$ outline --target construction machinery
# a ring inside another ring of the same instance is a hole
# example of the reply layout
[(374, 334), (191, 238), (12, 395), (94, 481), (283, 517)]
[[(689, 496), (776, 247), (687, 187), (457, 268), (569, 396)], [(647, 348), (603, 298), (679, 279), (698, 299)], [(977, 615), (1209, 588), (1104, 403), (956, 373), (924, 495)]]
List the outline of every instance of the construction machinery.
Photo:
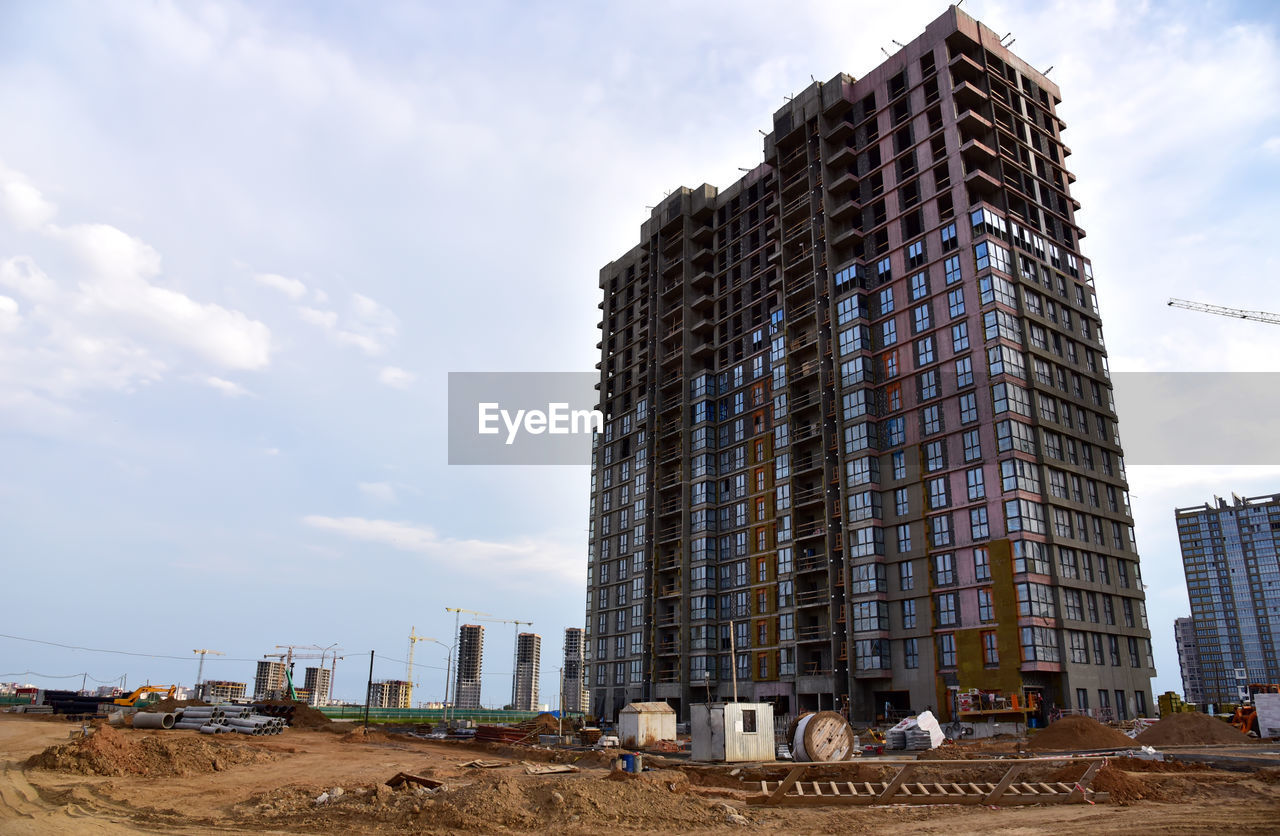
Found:
[(1174, 298), (1168, 300), (1168, 306), (1234, 318), (1273, 324), (1280, 324), (1280, 315), (1263, 311), (1247, 310)]
[[(1261, 736), (1256, 706), (1251, 704), (1237, 706), (1230, 720), (1231, 725), (1244, 734), (1252, 734), (1256, 736)], [(1252, 683), (1247, 687), (1251, 703), (1258, 694), (1280, 694), (1280, 684), (1272, 683)]]
[(167, 699), (172, 699), (176, 693), (176, 686), (153, 686), (147, 685), (137, 689), (127, 696), (114, 699), (112, 702), (115, 705), (132, 707), (136, 704), (140, 697), (147, 694), (156, 693), (163, 693)]
[(206, 655), (211, 654), (218, 656), (226, 655), (219, 651), (207, 649), (196, 649), (192, 652), (200, 656), (196, 684), (197, 694), (198, 696), (200, 686), (203, 681), (203, 668)]

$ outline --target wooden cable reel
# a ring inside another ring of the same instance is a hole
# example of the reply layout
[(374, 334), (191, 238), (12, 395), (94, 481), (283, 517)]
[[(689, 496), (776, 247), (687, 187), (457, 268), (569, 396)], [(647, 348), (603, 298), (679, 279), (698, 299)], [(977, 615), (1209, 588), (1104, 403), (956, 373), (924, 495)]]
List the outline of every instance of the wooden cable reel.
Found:
[(846, 719), (839, 713), (832, 711), (822, 711), (815, 713), (807, 713), (799, 716), (793, 722), (788, 735), (791, 742), (793, 758), (796, 762), (833, 762), (847, 760), (854, 755), (854, 734)]

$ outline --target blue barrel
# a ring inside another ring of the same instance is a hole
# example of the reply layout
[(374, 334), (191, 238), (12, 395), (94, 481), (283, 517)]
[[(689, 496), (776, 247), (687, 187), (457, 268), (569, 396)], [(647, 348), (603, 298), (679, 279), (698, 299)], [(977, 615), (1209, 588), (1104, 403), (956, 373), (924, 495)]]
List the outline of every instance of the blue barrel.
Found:
[(634, 773), (636, 770), (636, 755), (628, 753), (622, 755), (623, 767), (623, 771), (630, 773)]

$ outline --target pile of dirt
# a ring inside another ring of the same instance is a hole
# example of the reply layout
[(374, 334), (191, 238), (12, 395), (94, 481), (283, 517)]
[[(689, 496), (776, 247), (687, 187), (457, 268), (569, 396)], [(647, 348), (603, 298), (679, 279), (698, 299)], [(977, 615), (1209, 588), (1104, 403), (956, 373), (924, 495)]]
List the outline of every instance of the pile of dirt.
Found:
[(288, 708), (292, 707), (293, 711), (288, 720), (289, 726), (296, 728), (347, 731), (349, 725), (344, 724), (335, 730), (333, 721), (321, 712), (305, 703), (291, 700), (265, 700), (258, 704)]
[(1032, 736), (1027, 748), (1033, 751), (1067, 751), (1136, 748), (1135, 741), (1116, 729), (1101, 724), (1089, 717), (1073, 715), (1064, 717)]
[(121, 731), (109, 726), (99, 726), (91, 736), (55, 745), (28, 759), (25, 766), (86, 775), (124, 776), (137, 775), (150, 777), (191, 775), (221, 771), (233, 765), (271, 761), (275, 755), (249, 743), (226, 741), (206, 736), (181, 735), (170, 732)]
[[(617, 781), (599, 773), (540, 778), (517, 775), (484, 774), (468, 785), (432, 792), (406, 784), (394, 790), (384, 785), (348, 787), (335, 798), (331, 788), (282, 787), (263, 793), (235, 806), (239, 817), (257, 828), (266, 823), (281, 823), (292, 829), (304, 827), (326, 832), (344, 829), (361, 833), (373, 821), (381, 832), (466, 832), (489, 833), (507, 830), (524, 833), (637, 831), (668, 832), (678, 821), (680, 831), (701, 831), (724, 824), (731, 814), (753, 819), (752, 809), (690, 794), (682, 773), (661, 770)], [(330, 792), (324, 803), (316, 803), (322, 792)]]
[(1161, 800), (1162, 794), (1157, 788), (1150, 786), (1141, 779), (1130, 776), (1122, 770), (1108, 764), (1097, 771), (1091, 780), (1091, 790), (1110, 793), (1110, 802), (1124, 805), (1141, 800)]
[(188, 700), (178, 700), (170, 698), (165, 698), (140, 709), (140, 711), (165, 713), (172, 712), (179, 708), (209, 705), (206, 702), (194, 699)]
[(1154, 724), (1135, 738), (1138, 743), (1151, 746), (1197, 744), (1243, 744), (1253, 740), (1229, 724), (1208, 715), (1194, 712), (1172, 714)]

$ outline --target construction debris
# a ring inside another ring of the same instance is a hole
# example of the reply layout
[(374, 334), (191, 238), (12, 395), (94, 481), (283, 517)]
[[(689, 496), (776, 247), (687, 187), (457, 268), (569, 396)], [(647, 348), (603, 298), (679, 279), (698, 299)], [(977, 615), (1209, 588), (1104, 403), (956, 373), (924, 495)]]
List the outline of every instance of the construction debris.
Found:
[(477, 759), (461, 764), (462, 767), (489, 769), (503, 767), (511, 764), (507, 761), (497, 761)]
[(527, 761), (520, 761), (525, 768), (526, 774), (533, 775), (541, 775), (563, 773), (575, 773), (580, 771), (578, 767), (568, 764), (537, 764)]
[(938, 722), (931, 712), (927, 711), (916, 716), (904, 719), (885, 733), (888, 748), (898, 750), (928, 750), (939, 747), (945, 739), (945, 735), (942, 731)]
[(384, 783), (389, 787), (397, 788), (405, 784), (410, 784), (424, 787), (428, 789), (435, 789), (445, 785), (443, 781), (403, 772), (399, 772)]

